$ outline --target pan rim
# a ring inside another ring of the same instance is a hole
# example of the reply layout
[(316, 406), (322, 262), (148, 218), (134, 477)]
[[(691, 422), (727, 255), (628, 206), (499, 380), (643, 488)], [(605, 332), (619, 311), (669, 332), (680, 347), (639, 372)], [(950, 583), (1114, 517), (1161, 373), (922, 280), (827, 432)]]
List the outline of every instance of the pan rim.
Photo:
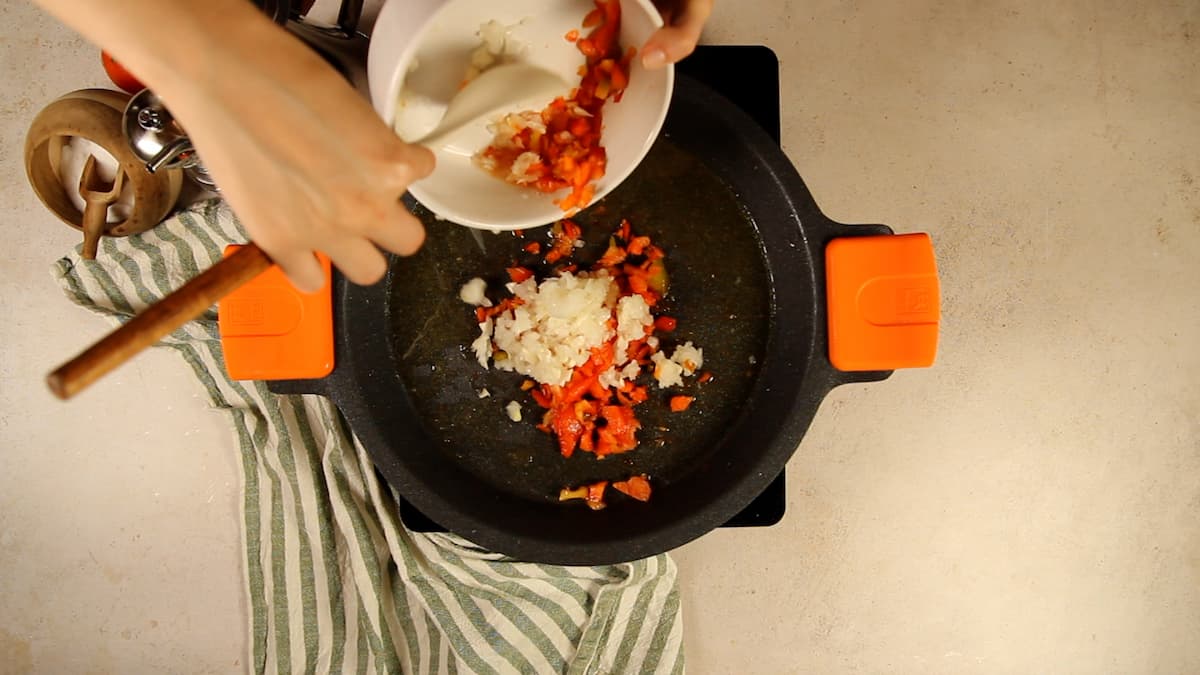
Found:
[[(773, 481), (794, 453), (828, 391), (846, 379), (831, 368), (826, 353), (823, 246), (844, 228), (822, 215), (800, 177), (780, 147), (741, 110), (699, 82), (680, 75), (671, 110), (704, 110), (704, 119), (672, 114), (663, 130), (667, 137), (690, 124), (716, 124), (732, 131), (746, 150), (731, 166), (722, 164), (717, 145), (694, 154), (736, 192), (750, 179), (738, 173), (746, 162), (757, 168), (754, 179), (769, 184), (770, 199), (783, 215), (769, 220), (755, 220), (770, 283), (771, 322), (765, 353), (747, 408), (756, 406), (753, 412), (740, 414), (737, 427), (749, 426), (764, 447), (754, 464), (726, 465), (727, 487), (686, 517), (615, 539), (572, 541), (539, 535), (537, 529), (508, 530), (489, 520), (477, 501), (469, 508), (433, 489), (432, 482), (393, 448), (377, 417), (381, 403), (365, 396), (364, 380), (390, 379), (403, 390), (397, 368), (385, 369), (371, 355), (386, 353), (396, 358), (388, 341), (381, 336), (356, 334), (351, 320), (338, 319), (339, 365), (325, 386), (388, 484), (427, 516), (473, 543), (518, 559), (552, 564), (595, 565), (634, 560), (667, 551), (698, 538), (730, 519)], [(361, 288), (338, 278), (338, 296), (342, 310), (384, 311), (395, 279), (390, 271), (383, 283)], [(813, 310), (798, 318), (779, 309), (781, 303), (800, 302)], [(758, 420), (775, 422), (775, 429), (768, 424), (753, 428)], [(857, 375), (854, 379), (880, 379)]]

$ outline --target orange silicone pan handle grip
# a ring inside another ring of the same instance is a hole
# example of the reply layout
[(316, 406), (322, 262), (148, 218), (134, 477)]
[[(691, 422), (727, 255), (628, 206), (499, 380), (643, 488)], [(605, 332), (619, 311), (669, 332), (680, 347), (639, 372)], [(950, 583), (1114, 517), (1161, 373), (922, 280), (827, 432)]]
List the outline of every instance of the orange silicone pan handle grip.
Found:
[(940, 290), (933, 245), (928, 233), (846, 237), (833, 239), (825, 248), (829, 351), (830, 362), (836, 369), (847, 372), (892, 370), (933, 365), (936, 356), (940, 318)]

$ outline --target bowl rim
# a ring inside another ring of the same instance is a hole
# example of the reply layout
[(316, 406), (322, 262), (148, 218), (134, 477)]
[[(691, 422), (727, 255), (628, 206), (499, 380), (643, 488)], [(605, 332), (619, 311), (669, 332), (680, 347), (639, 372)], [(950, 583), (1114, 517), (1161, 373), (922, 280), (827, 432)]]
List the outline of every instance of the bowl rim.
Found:
[[(389, 128), (394, 128), (396, 113), (396, 100), (410, 66), (425, 36), (441, 14), (447, 11), (456, 0), (444, 0), (439, 2), (435, 10), (428, 13), (420, 26), (409, 32), (410, 38), (400, 51), (399, 56), (392, 61), (385, 91), (379, 94), (374, 87), (370, 91), (373, 107)], [(438, 217), (460, 225), (486, 231), (501, 232), (541, 227), (571, 216), (575, 212), (564, 212), (549, 200), (545, 212), (506, 220), (485, 222), (457, 212), (453, 207), (432, 196), (422, 185), (422, 180), (409, 185), (408, 192)], [(665, 78), (660, 101), (655, 102), (655, 117), (639, 149), (622, 169), (614, 173), (606, 173), (603, 179), (606, 187), (597, 190), (591, 204), (597, 203), (629, 177), (645, 157), (662, 131), (671, 102), (675, 84), (675, 65), (671, 62), (661, 69)], [(623, 4), (632, 3), (648, 16), (656, 30), (664, 26), (662, 16), (650, 0), (617, 0)], [(370, 77), (371, 66), (379, 67), (380, 52), (373, 32), (368, 51), (368, 80), (373, 83), (375, 78)], [(401, 0), (393, 0), (385, 3), (376, 20), (376, 25), (397, 25), (388, 17), (402, 9), (389, 10), (389, 5), (399, 5)]]

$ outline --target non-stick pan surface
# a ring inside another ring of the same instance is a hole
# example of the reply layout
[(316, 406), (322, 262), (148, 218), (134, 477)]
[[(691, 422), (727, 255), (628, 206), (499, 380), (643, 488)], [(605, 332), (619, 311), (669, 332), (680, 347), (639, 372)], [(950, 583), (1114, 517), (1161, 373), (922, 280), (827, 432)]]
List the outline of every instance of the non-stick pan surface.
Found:
[[(764, 355), (770, 323), (770, 282), (756, 229), (730, 189), (668, 139), (661, 139), (634, 176), (600, 205), (577, 218), (588, 244), (575, 255), (585, 268), (604, 252), (609, 236), (623, 217), (668, 250), (669, 291), (659, 311), (678, 319), (679, 329), (663, 336), (668, 355), (675, 345), (689, 340), (704, 349), (705, 369), (715, 375), (710, 382), (666, 390), (650, 387), (651, 400), (636, 408), (643, 426), (638, 450), (600, 460), (584, 451), (564, 460), (553, 437), (537, 430), (532, 422), (544, 412), (519, 385), (525, 378), (517, 373), (482, 369), (468, 346), (480, 334), (472, 309), (458, 299), (458, 289), (473, 276), (483, 276), (495, 290), (509, 280), (504, 269), (517, 263), (528, 265), (542, 276), (550, 271), (522, 248), (532, 240), (548, 243), (548, 227), (527, 233), (523, 239), (510, 234), (484, 235), (482, 249), (466, 228), (433, 220), (425, 210), (417, 209), (429, 230), (428, 244), (414, 257), (396, 262), (389, 314), (400, 374), (426, 432), (446, 457), (497, 489), (536, 502), (556, 503), (560, 487), (604, 480), (620, 480), (634, 474), (648, 473), (657, 487), (682, 480), (737, 420)], [(666, 399), (681, 392), (697, 397), (693, 407), (683, 413), (670, 413)], [(513, 399), (524, 407), (525, 421), (512, 422), (503, 409)], [(418, 293), (404, 279), (415, 280)]]
[[(832, 370), (825, 355), (823, 247), (832, 237), (890, 232), (883, 226), (846, 228), (823, 217), (779, 147), (743, 113), (702, 85), (681, 76), (663, 135), (635, 174), (605, 200), (578, 217), (588, 245), (576, 255), (583, 266), (596, 258), (622, 217), (666, 250), (670, 286), (662, 310), (679, 320), (670, 342), (692, 341), (704, 349), (705, 367), (715, 378), (705, 385), (689, 382), (684, 389), (697, 400), (684, 414), (667, 412), (667, 391), (652, 389), (652, 399), (637, 409), (643, 425), (638, 450), (600, 461), (586, 452), (562, 459), (552, 438), (533, 427), (542, 412), (520, 388), (521, 375), (482, 369), (468, 347), (479, 333), (471, 308), (458, 300), (458, 288), (473, 276), (482, 276), (496, 289), (513, 263), (535, 265), (538, 258), (521, 250), (532, 240), (547, 241), (545, 228), (516, 236), (484, 234), (482, 247), (468, 230), (414, 209), (428, 227), (427, 243), (417, 256), (393, 260), (385, 282), (365, 289), (338, 280), (338, 368), (326, 381), (275, 387), (280, 390), (325, 393), (333, 398), (389, 483), (426, 515), (480, 545), (526, 560), (571, 564), (595, 564), (634, 559), (673, 548), (716, 527), (749, 503), (784, 467), (828, 389), (843, 382), (879, 379), (888, 373), (844, 374)], [(649, 473), (656, 491), (646, 505), (614, 495), (603, 512), (556, 502), (559, 487), (623, 476)], [(527, 420), (514, 424), (503, 411), (512, 399), (522, 403)]]

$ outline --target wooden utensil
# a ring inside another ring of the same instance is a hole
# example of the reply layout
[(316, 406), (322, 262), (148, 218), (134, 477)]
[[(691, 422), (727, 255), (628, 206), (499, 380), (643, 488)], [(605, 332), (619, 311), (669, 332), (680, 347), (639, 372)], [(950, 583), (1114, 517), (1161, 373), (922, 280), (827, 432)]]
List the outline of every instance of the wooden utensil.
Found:
[(81, 255), (84, 259), (94, 260), (97, 252), (100, 238), (105, 232), (108, 224), (108, 207), (117, 200), (122, 190), (124, 173), (119, 166), (111, 186), (101, 180), (98, 173), (95, 155), (89, 155), (84, 165), (79, 184), (79, 193), (86, 203), (81, 224), (84, 234), (84, 238)]
[(35, 193), (45, 206), (67, 225), (80, 230), (83, 216), (70, 197), (72, 186), (64, 184), (63, 150), (72, 138), (86, 139), (102, 148), (115, 158), (133, 199), (129, 215), (122, 221), (105, 227), (106, 236), (125, 236), (142, 232), (154, 227), (170, 213), (180, 195), (184, 177), (181, 169), (169, 169), (150, 174), (122, 136), (123, 111), (131, 97), (127, 94), (101, 89), (88, 89), (71, 92), (53, 101), (36, 115), (27, 132), (24, 157), (27, 176)]
[(48, 375), (47, 383), (52, 392), (61, 399), (66, 400), (177, 328), (198, 315), (235, 289), (248, 282), (269, 268), (273, 262), (260, 248), (251, 243), (214, 265), (138, 315)]

